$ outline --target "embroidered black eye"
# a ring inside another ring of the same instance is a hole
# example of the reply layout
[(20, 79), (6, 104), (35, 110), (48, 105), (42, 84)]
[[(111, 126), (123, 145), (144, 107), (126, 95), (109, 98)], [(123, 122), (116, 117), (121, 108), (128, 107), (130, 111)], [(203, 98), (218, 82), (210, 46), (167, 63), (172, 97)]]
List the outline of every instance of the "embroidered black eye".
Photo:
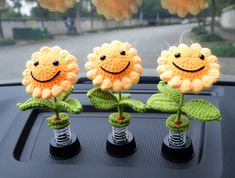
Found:
[(106, 58), (106, 56), (105, 55), (101, 55), (100, 58), (101, 60), (105, 60)]
[(122, 55), (126, 55), (126, 52), (123, 50), (121, 50), (120, 53)]
[(204, 58), (206, 57), (202, 54), (198, 54), (200, 55), (198, 57), (202, 60), (206, 59)]
[(54, 60), (53, 63), (54, 66), (58, 66), (59, 65), (59, 61), (58, 60)]
[(177, 58), (181, 57), (181, 54), (180, 53), (176, 53), (175, 56)]
[(40, 64), (38, 63), (40, 62), (36, 61), (34, 62), (34, 66), (36, 66)]

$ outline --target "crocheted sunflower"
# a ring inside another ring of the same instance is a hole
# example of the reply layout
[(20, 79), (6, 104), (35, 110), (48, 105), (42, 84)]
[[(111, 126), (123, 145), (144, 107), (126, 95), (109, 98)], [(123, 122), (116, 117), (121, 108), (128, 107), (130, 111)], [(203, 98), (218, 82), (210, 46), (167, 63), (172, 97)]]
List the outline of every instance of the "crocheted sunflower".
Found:
[[(84, 65), (88, 71), (87, 73), (87, 77), (92, 80), (94, 85), (98, 86), (88, 91), (87, 95), (91, 103), (98, 109), (104, 110), (108, 110), (114, 108), (118, 108), (118, 113), (112, 113), (109, 117), (109, 123), (115, 127), (123, 127), (129, 125), (130, 121), (130, 116), (128, 113), (124, 113), (123, 110), (124, 106), (129, 106), (134, 110), (138, 112), (145, 112), (145, 105), (141, 102), (137, 100), (131, 98), (131, 94), (122, 94), (122, 90), (130, 89), (133, 85), (138, 83), (140, 76), (142, 72), (141, 59), (138, 55), (137, 50), (132, 47), (129, 43), (123, 43), (119, 41), (114, 41), (110, 44), (106, 43), (99, 47), (94, 48), (93, 53), (88, 55), (88, 62)], [(118, 94), (114, 94), (111, 92), (119, 92)]]
[(41, 48), (40, 51), (33, 53), (31, 60), (27, 61), (26, 68), (23, 73), (24, 78), (22, 83), (26, 88), (27, 93), (32, 94), (34, 98), (39, 98), (48, 99), (59, 96), (62, 92), (68, 92), (71, 88), (77, 81), (78, 78), (77, 75), (79, 68), (76, 61), (76, 58), (69, 53), (68, 51), (64, 50), (56, 46), (52, 48), (46, 47)]
[(208, 3), (207, 0), (161, 0), (162, 7), (166, 9), (172, 14), (176, 14), (181, 17), (185, 17), (188, 13), (195, 15), (197, 15), (202, 10), (207, 8), (208, 7)]
[(59, 12), (63, 13), (69, 9), (69, 8), (73, 8), (78, 1), (79, 3), (79, 0), (40, 0), (38, 1), (41, 7), (45, 9), (47, 9), (52, 12)]
[(208, 88), (212, 86), (212, 84), (220, 79), (220, 66), (216, 56), (212, 55), (210, 49), (201, 47), (200, 44), (195, 43), (190, 46), (184, 45), (186, 44), (181, 44), (177, 47), (172, 47), (167, 51), (163, 51), (158, 59), (158, 63), (159, 65), (156, 70), (162, 80), (166, 82), (173, 88), (179, 89), (183, 93), (189, 92), (198, 93), (205, 88)]
[(26, 68), (23, 73), (24, 78), (22, 82), (23, 85), (26, 86), (26, 92), (34, 96), (25, 102), (16, 104), (18, 108), (23, 111), (31, 109), (44, 109), (49, 110), (54, 112), (54, 115), (48, 118), (48, 126), (54, 129), (64, 128), (66, 126), (70, 124), (69, 116), (62, 111), (66, 111), (72, 114), (78, 114), (82, 111), (82, 106), (78, 100), (74, 98), (68, 98), (73, 89), (73, 85), (77, 82), (77, 74), (79, 70), (79, 67), (77, 63), (76, 58), (67, 51), (57, 46), (51, 48), (47, 47), (43, 47), (39, 51), (32, 54), (32, 58), (26, 64)]
[(142, 2), (142, 0), (102, 0), (92, 0), (93, 4), (96, 6), (98, 14), (103, 15), (108, 19), (110, 20), (113, 19), (117, 21), (123, 20), (126, 19), (130, 19), (132, 15), (138, 12), (138, 8), (139, 6)]
[(178, 114), (171, 115), (166, 121), (166, 125), (170, 130), (175, 131), (183, 132), (189, 129), (189, 120), (183, 114), (200, 121), (211, 121), (220, 120), (221, 116), (220, 112), (213, 104), (206, 100), (202, 99), (193, 99), (189, 101), (185, 102), (184, 93), (191, 92), (195, 93), (199, 93), (203, 89), (211, 87), (213, 83), (219, 80), (220, 76), (220, 66), (217, 61), (217, 57), (211, 54), (210, 49), (206, 48), (202, 48), (200, 44), (195, 43), (190, 46), (184, 44), (180, 44), (177, 48), (176, 46), (170, 47), (168, 51), (166, 50), (162, 51), (161, 55), (158, 59), (158, 63), (159, 65), (156, 70), (162, 80), (157, 86), (159, 93), (154, 94), (149, 98), (147, 102), (147, 106), (149, 109), (158, 110), (165, 112), (174, 112)]
[(89, 79), (93, 80), (93, 84), (96, 86), (101, 86), (101, 90), (110, 90), (116, 92), (129, 89), (135, 84), (138, 83), (140, 76), (142, 73), (141, 59), (138, 55), (137, 50), (132, 47), (129, 43), (123, 43), (119, 41), (114, 41), (110, 44), (106, 43), (99, 47), (94, 48), (93, 53), (88, 55), (88, 61), (85, 65), (86, 69), (88, 70), (87, 75)]

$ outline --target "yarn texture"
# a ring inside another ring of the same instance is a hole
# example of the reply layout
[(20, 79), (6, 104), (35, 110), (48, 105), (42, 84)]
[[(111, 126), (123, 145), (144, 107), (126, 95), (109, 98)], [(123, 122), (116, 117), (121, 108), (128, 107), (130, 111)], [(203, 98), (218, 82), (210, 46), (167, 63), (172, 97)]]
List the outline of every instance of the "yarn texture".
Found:
[(161, 80), (167, 82), (170, 87), (178, 89), (182, 92), (185, 93), (191, 92), (195, 93), (199, 93), (201, 90), (210, 88), (212, 85), (220, 79), (220, 66), (216, 56), (212, 55), (210, 49), (206, 48), (202, 48), (200, 44), (195, 43), (188, 47), (186, 44), (181, 44), (177, 47), (175, 46), (171, 47), (167, 50), (162, 51), (161, 56), (157, 59), (158, 65), (156, 71), (160, 76)]
[(208, 7), (208, 3), (207, 0), (161, 0), (161, 4), (163, 8), (168, 10), (170, 14), (176, 14), (181, 17), (184, 17), (189, 13), (193, 15), (196, 15), (200, 13), (200, 12)]
[(106, 19), (110, 20), (114, 20), (119, 21), (126, 19), (130, 19), (132, 16), (132, 15), (137, 13), (138, 11), (138, 9), (142, 2), (142, 0), (91, 0), (95, 7), (96, 5), (97, 13), (99, 13), (97, 14), (104, 15)]

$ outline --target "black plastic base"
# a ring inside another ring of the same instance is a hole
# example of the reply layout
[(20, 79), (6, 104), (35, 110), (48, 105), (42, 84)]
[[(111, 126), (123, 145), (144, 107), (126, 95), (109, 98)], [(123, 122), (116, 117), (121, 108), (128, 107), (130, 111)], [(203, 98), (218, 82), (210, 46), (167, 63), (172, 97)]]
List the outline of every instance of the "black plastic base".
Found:
[(134, 137), (132, 133), (128, 131), (128, 136), (129, 134), (128, 141), (129, 142), (123, 143), (114, 143), (112, 136), (112, 133), (109, 134), (108, 137), (106, 144), (106, 152), (110, 155), (114, 157), (125, 157), (129, 156), (135, 152), (136, 150), (136, 143)]
[(63, 160), (68, 159), (72, 157), (73, 157), (79, 153), (80, 149), (81, 146), (79, 141), (77, 137), (73, 133), (72, 135), (72, 142), (68, 145), (59, 145), (56, 143), (54, 138), (51, 139), (49, 152), (51, 157), (58, 160)]
[(177, 162), (186, 162), (190, 160), (194, 157), (194, 152), (192, 142), (190, 138), (190, 137), (187, 136), (186, 139), (186, 144), (184, 146), (180, 147), (174, 147), (169, 144), (169, 139), (168, 141), (169, 135), (167, 135), (164, 139), (164, 141), (162, 145), (161, 152), (163, 157), (170, 161)]

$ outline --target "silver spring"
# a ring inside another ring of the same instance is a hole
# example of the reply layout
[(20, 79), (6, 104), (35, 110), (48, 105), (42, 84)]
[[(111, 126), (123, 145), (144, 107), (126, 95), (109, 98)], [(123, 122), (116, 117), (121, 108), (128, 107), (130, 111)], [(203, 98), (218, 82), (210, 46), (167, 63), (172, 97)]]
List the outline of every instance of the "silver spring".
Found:
[(71, 134), (70, 125), (69, 125), (65, 127), (60, 129), (54, 129), (54, 134), (56, 143), (59, 145), (69, 145), (67, 144), (71, 143), (72, 139), (71, 141)]
[(112, 126), (112, 137), (115, 143), (124, 143), (128, 141), (128, 128), (127, 126), (123, 127), (116, 127)]
[(186, 141), (186, 130), (185, 132), (173, 131), (169, 130), (169, 144), (172, 146), (177, 147), (181, 147), (185, 145)]

